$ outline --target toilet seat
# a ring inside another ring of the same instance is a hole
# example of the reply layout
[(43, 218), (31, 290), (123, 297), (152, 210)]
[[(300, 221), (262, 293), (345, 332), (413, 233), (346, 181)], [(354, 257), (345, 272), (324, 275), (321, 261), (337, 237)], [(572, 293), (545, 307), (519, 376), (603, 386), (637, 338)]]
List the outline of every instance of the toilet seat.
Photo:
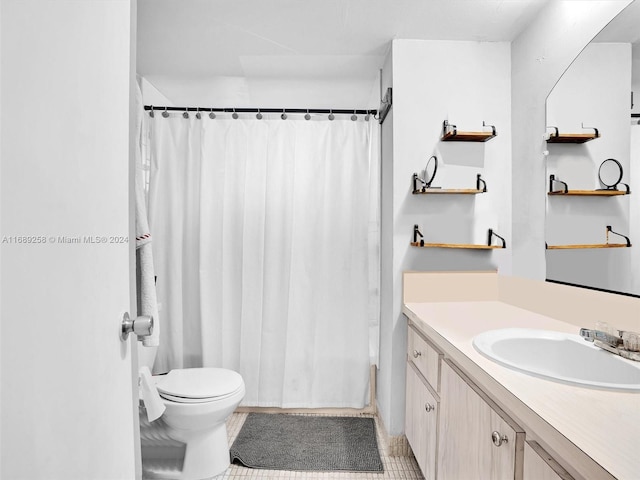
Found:
[(210, 402), (227, 398), (234, 395), (244, 387), (243, 378), (236, 372), (231, 370), (219, 368), (191, 368), (185, 369), (172, 370), (168, 374), (158, 378), (156, 387), (161, 397), (174, 402), (183, 403), (199, 403)]

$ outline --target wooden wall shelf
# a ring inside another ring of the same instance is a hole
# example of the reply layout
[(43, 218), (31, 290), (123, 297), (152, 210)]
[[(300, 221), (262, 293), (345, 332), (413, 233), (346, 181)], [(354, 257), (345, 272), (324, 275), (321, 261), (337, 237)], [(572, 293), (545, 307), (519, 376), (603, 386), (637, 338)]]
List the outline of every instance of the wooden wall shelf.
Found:
[(554, 133), (550, 134), (549, 138), (547, 139), (547, 143), (581, 144), (595, 139), (601, 137), (597, 128), (593, 128), (594, 132), (592, 133), (566, 133), (560, 134), (557, 127), (547, 127), (554, 129)]
[[(549, 245), (545, 243), (545, 249), (583, 249), (606, 248), (626, 248), (632, 246), (629, 237), (626, 236), (613, 231), (611, 226), (607, 225), (606, 228), (606, 243), (602, 244), (581, 244), (559, 245)], [(625, 239), (626, 243), (609, 243), (609, 235), (610, 233), (621, 237)]]
[(474, 189), (447, 189), (433, 188), (429, 188), (425, 190), (415, 190), (411, 193), (416, 194), (477, 194), (484, 193), (484, 190)]
[(443, 141), (454, 141), (477, 142), (485, 142), (496, 136), (488, 132), (465, 132), (451, 131), (443, 135), (441, 139)]
[(569, 190), (567, 191), (554, 191), (548, 192), (548, 195), (555, 196), (597, 196), (604, 197), (625, 195), (630, 194), (626, 191), (612, 190)]
[[(487, 186), (485, 181), (481, 178), (481, 174), (477, 174), (476, 183), (476, 189), (444, 189), (436, 187), (429, 187), (430, 183), (428, 183), (419, 177), (415, 172), (413, 175), (413, 187), (412, 194), (479, 194), (487, 191)], [(419, 188), (418, 183), (423, 184), (422, 188)]]
[[(610, 189), (590, 190), (570, 190), (567, 183), (558, 179), (556, 179), (555, 174), (550, 174), (549, 179), (549, 188), (548, 195), (565, 196), (597, 196), (604, 197), (624, 195), (631, 194), (629, 185), (622, 183), (618, 183), (618, 185), (625, 185), (625, 190)], [(562, 184), (563, 188), (560, 190), (554, 189), (554, 183)]]
[(555, 249), (583, 249), (604, 248), (625, 248), (630, 247), (630, 245), (624, 244), (576, 244), (574, 245), (547, 245), (546, 248), (550, 250)]
[[(413, 232), (413, 240), (409, 245), (420, 248), (442, 248), (465, 249), (486, 250), (506, 248), (506, 242), (504, 238), (494, 232), (492, 228), (488, 229), (487, 244), (483, 245), (477, 244), (464, 244), (442, 243), (428, 243), (423, 240), (418, 241), (418, 237), (423, 238), (418, 225), (414, 225)], [(501, 241), (502, 245), (491, 245), (495, 237)]]
[(486, 250), (497, 249), (501, 249), (506, 248), (502, 246), (492, 245), (464, 244), (435, 243), (426, 243), (422, 244), (419, 242), (411, 242), (411, 246), (422, 248), (442, 248), (463, 249)]
[(489, 127), (493, 130), (489, 132), (478, 131), (464, 132), (458, 131), (456, 125), (451, 124), (450, 125), (446, 119), (443, 123), (443, 127), (441, 141), (452, 141), (475, 142), (485, 142), (497, 136), (497, 134), (495, 126), (487, 125), (483, 122), (483, 127)]

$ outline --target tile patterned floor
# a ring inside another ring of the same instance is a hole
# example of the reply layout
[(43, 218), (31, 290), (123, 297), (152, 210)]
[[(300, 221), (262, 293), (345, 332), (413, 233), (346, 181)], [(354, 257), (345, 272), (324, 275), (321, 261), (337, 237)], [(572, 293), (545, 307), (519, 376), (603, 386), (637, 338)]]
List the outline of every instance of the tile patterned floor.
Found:
[[(385, 445), (380, 434), (381, 430), (378, 425), (378, 420), (375, 416), (377, 436), (380, 453), (384, 468), (384, 473), (323, 472), (306, 472), (250, 469), (239, 465), (232, 464), (225, 473), (216, 478), (220, 480), (235, 479), (243, 480), (256, 479), (287, 479), (328, 480), (332, 479), (341, 480), (345, 479), (362, 480), (398, 480), (413, 479), (420, 480), (424, 479), (413, 456), (409, 457), (389, 457), (385, 449)], [(234, 413), (227, 423), (229, 442), (230, 446), (238, 434), (247, 416), (247, 413)]]

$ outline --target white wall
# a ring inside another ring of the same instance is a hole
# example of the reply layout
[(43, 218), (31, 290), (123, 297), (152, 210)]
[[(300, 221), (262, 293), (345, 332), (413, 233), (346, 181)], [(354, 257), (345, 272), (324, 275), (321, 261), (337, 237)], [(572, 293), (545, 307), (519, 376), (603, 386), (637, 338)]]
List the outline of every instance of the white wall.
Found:
[[(394, 369), (394, 362), (398, 362), (398, 353), (393, 351), (396, 346), (405, 342), (403, 334), (396, 326), (393, 317), (395, 303), (393, 265), (393, 242), (394, 236), (393, 217), (393, 194), (394, 190), (393, 181), (394, 177), (393, 172), (394, 167), (393, 158), (393, 127), (396, 107), (392, 107), (381, 126), (381, 206), (380, 210), (381, 214), (380, 273), (380, 336), (379, 357), (376, 387), (376, 399), (379, 412), (388, 429), (392, 411), (391, 394), (392, 388), (397, 388), (397, 379), (392, 378), (394, 374), (399, 375), (402, 371), (397, 365)], [(381, 82), (382, 92), (386, 92), (387, 88), (393, 88), (393, 76), (392, 71), (393, 51), (389, 51), (381, 75)], [(396, 412), (399, 407), (395, 406)]]
[(175, 106), (175, 104), (161, 92), (151, 83), (146, 78), (142, 77), (138, 77), (137, 80), (143, 97), (143, 101), (144, 105), (169, 106)]
[(2, 239), (14, 237), (46, 238), (46, 244), (2, 242), (2, 428), (2, 479), (130, 479), (135, 477), (135, 430), (130, 348), (118, 338), (122, 313), (130, 308), (130, 244), (67, 244), (54, 241), (59, 236), (129, 236), (129, 192), (130, 104), (132, 9), (136, 2), (121, 0), (93, 2), (33, 0), (2, 0), (1, 26), (1, 175)]
[(543, 153), (546, 149), (545, 136), (545, 100), (554, 85), (578, 54), (604, 26), (631, 2), (626, 0), (551, 0), (530, 25), (512, 44), (512, 157), (512, 250), (512, 271), (504, 273), (527, 278), (542, 280), (546, 276), (545, 255), (545, 220), (547, 180), (546, 175), (546, 163)]
[[(216, 77), (209, 78), (171, 77), (152, 75), (142, 76), (163, 96), (167, 98), (172, 106), (231, 108), (235, 107), (292, 108), (315, 108), (358, 109), (377, 108), (378, 90), (379, 83), (376, 75), (364, 78), (342, 78), (336, 77), (318, 78), (296, 78), (292, 71), (292, 77), (286, 78)], [(143, 98), (145, 105), (151, 104), (154, 97), (148, 98), (143, 88)], [(371, 103), (373, 97), (375, 103)]]
[[(621, 163), (624, 173), (622, 182), (630, 184), (630, 154), (629, 93), (631, 86), (631, 44), (590, 43), (564, 74), (547, 99), (547, 125), (557, 126), (561, 132), (593, 132), (581, 129), (581, 124), (598, 128), (601, 138), (580, 145), (548, 144), (547, 175), (554, 174), (559, 179), (568, 183), (570, 189), (591, 190), (604, 187), (598, 181), (598, 168), (604, 159), (613, 158)], [(630, 236), (630, 196), (608, 197), (555, 197), (547, 197), (546, 238), (549, 245), (606, 243), (605, 226), (610, 224), (614, 231)], [(632, 277), (631, 249), (587, 249), (583, 250), (550, 250), (546, 252), (547, 278), (562, 281), (619, 291), (630, 292)], [(623, 243), (622, 237), (610, 236), (611, 243)]]
[[(406, 323), (401, 313), (402, 272), (408, 270), (495, 270), (507, 259), (506, 250), (482, 251), (435, 249), (421, 249), (410, 246), (414, 224), (419, 224), (427, 242), (458, 243), (485, 243), (489, 227), (509, 240), (509, 204), (507, 184), (510, 177), (510, 55), (508, 43), (494, 43), (404, 40), (394, 40), (392, 50), (393, 96), (393, 116), (388, 117), (383, 128), (383, 202), (391, 202), (383, 205), (383, 232), (393, 239), (383, 237), (383, 316), (381, 320), (381, 356), (378, 402), (386, 427), (391, 435), (399, 435), (404, 429), (404, 373), (406, 358)], [(475, 188), (476, 174), (481, 173), (488, 186), (488, 192), (480, 195), (452, 195), (434, 196), (412, 195), (412, 173), (422, 171), (430, 155), (436, 155), (440, 161), (434, 185), (446, 188)], [(443, 119), (456, 124), (460, 130), (482, 130), (482, 120), (497, 126), (498, 136), (485, 143), (440, 142)], [(390, 126), (393, 131), (392, 142), (384, 133)]]

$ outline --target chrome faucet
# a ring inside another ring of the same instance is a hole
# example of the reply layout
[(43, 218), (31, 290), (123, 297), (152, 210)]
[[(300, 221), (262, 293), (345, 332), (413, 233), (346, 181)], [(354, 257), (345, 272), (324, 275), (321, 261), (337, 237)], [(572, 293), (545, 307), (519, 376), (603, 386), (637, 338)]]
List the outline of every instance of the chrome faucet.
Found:
[(593, 342), (595, 338), (595, 331), (591, 329), (583, 328), (581, 328), (579, 334), (580, 332), (580, 336), (585, 340), (588, 341)]
[(595, 346), (628, 359), (636, 361), (640, 361), (640, 334), (632, 332), (617, 330), (618, 336), (611, 333), (595, 329), (581, 328), (579, 333), (582, 338), (587, 341), (593, 342)]
[(621, 333), (619, 336), (615, 336), (614, 334), (595, 329), (580, 328), (580, 335), (584, 340), (592, 342), (595, 340), (602, 342), (611, 346), (616, 347), (622, 343)]

